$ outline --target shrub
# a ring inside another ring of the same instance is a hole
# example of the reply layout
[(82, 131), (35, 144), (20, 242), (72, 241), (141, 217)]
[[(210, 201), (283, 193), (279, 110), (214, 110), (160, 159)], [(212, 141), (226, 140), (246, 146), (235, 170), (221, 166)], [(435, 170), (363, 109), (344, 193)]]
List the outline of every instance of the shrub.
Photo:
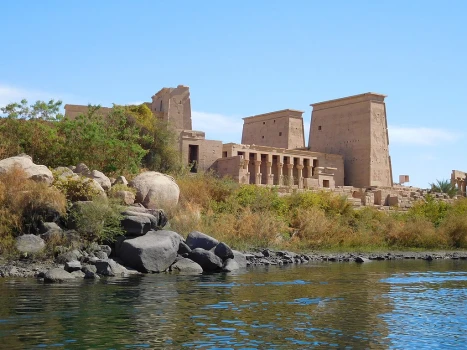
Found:
[(82, 176), (71, 176), (64, 178), (60, 177), (54, 181), (54, 185), (58, 190), (64, 194), (67, 200), (72, 202), (79, 201), (88, 201), (100, 195), (100, 191), (96, 189), (93, 185), (93, 180)]
[(27, 176), (21, 168), (16, 167), (3, 174), (0, 175), (0, 244), (2, 251), (11, 246), (14, 236), (23, 233), (36, 233), (38, 227), (41, 222), (50, 221), (55, 221), (60, 216), (65, 214), (66, 208), (66, 199), (58, 190), (44, 183), (40, 183), (27, 179)]
[(450, 245), (456, 248), (467, 248), (467, 217), (465, 214), (451, 213), (442, 224), (440, 227), (440, 231), (446, 236)]
[(123, 234), (124, 232), (121, 226), (121, 221), (123, 217), (121, 213), (122, 208), (114, 202), (105, 198), (96, 197), (93, 201), (87, 202), (82, 202), (74, 203), (69, 213), (70, 221), (72, 221), (76, 227), (76, 229), (85, 240), (92, 242), (97, 242), (114, 241), (116, 237)]
[(401, 247), (428, 248), (445, 247), (447, 243), (445, 237), (437, 232), (432, 222), (425, 218), (421, 217), (414, 217), (416, 218), (411, 218), (403, 224), (397, 227), (389, 233), (387, 239), (389, 244), (394, 246)]

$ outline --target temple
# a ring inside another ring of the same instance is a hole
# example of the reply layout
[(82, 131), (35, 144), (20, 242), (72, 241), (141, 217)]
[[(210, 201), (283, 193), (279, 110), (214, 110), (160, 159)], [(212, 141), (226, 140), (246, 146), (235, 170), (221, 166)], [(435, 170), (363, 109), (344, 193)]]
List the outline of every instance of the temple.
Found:
[[(175, 88), (164, 88), (152, 96), (151, 102), (145, 102), (156, 117), (166, 121), (177, 134), (177, 145), (184, 164), (189, 165), (192, 172), (214, 170), (221, 176), (228, 176), (242, 184), (249, 184), (298, 188), (296, 189), (343, 188), (353, 187), (372, 189), (376, 187), (389, 187), (393, 186), (385, 103), (385, 94), (367, 93), (313, 104), (312, 119), (309, 132), (309, 145), (305, 146), (303, 111), (292, 109), (286, 109), (243, 118), (244, 123), (241, 144), (230, 143), (224, 144), (220, 141), (206, 139), (203, 131), (192, 130), (191, 104), (189, 87), (180, 85)], [(87, 106), (67, 105), (65, 107), (65, 117), (72, 118), (87, 111)], [(101, 113), (108, 114), (110, 108), (102, 108)]]

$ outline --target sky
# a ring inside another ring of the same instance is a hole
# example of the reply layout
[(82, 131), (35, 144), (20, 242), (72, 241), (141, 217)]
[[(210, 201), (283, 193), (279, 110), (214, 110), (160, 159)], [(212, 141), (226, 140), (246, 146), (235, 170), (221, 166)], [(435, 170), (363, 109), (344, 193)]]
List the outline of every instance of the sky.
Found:
[(312, 103), (368, 92), (385, 93), (394, 180), (402, 173), (411, 176), (408, 185), (425, 187), (439, 179), (449, 179), (452, 169), (467, 171), (466, 151), (467, 89), (467, 1), (393, 1), (234, 0), (122, 1), (116, 0), (34, 1), (17, 0), (0, 2), (2, 25), (0, 36), (0, 106), (25, 98), (32, 102), (54, 98), (70, 104), (127, 104), (147, 101), (163, 87), (175, 87), (181, 83), (190, 87), (194, 129), (206, 131), (206, 138), (239, 143), (241, 139), (242, 118), (287, 108), (304, 110), (305, 134), (307, 139)]

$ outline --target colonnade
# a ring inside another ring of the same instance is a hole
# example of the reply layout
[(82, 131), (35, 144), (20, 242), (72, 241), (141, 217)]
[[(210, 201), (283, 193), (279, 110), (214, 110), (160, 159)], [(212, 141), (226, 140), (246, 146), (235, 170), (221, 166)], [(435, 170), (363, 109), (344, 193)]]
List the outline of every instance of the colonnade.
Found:
[(313, 169), (318, 166), (318, 160), (315, 158), (310, 158), (284, 154), (279, 154), (255, 152), (239, 152), (243, 157), (243, 162), (242, 167), (249, 174), (248, 183), (259, 185), (263, 184), (267, 185), (290, 186), (297, 185), (299, 189), (304, 187), (304, 179), (313, 177), (314, 173)]

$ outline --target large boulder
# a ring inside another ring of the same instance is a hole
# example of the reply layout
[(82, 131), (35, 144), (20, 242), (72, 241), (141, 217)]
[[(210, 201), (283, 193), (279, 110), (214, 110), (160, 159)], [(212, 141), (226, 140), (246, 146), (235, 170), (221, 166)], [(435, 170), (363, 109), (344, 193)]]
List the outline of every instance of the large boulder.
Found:
[(43, 239), (38, 236), (31, 234), (28, 234), (17, 237), (15, 242), (15, 246), (18, 251), (22, 253), (37, 253), (42, 251), (45, 247), (45, 243)]
[(200, 248), (196, 248), (189, 254), (189, 258), (200, 265), (204, 271), (215, 271), (220, 270), (223, 266), (223, 261), (217, 256), (213, 252)]
[(173, 207), (177, 205), (178, 203), (180, 191), (178, 186), (173, 178), (167, 175), (158, 172), (150, 171), (141, 173), (130, 182), (130, 186), (137, 190), (136, 197), (136, 202), (141, 203), (148, 208), (154, 208)]
[(21, 168), (26, 174), (29, 179), (40, 182), (44, 182), (48, 184), (52, 184), (54, 180), (52, 172), (44, 165), (38, 165), (34, 164), (31, 157), (27, 155), (21, 155), (13, 157), (7, 158), (0, 161), (0, 174), (4, 173), (16, 167)]
[(224, 261), (230, 258), (234, 258), (234, 255), (232, 249), (226, 244), (222, 242), (218, 243), (213, 250), (214, 254), (221, 258)]
[(181, 238), (179, 234), (171, 231), (162, 230), (160, 231), (150, 231), (143, 236), (123, 241), (118, 251), (118, 255), (124, 264), (141, 272), (160, 272), (164, 271), (171, 266), (176, 259)]
[(103, 189), (103, 190), (108, 191), (111, 187), (111, 182), (109, 178), (106, 175), (99, 171), (95, 170), (94, 170), (86, 177), (88, 177), (95, 180)]
[(167, 218), (165, 214), (162, 210), (151, 210), (143, 208), (133, 207), (129, 207), (121, 214), (125, 217), (121, 220), (121, 224), (128, 236), (140, 236), (145, 234), (151, 230), (160, 230), (165, 226), (167, 222)]
[(240, 267), (238, 263), (233, 259), (230, 258), (226, 260), (223, 267), (223, 271), (228, 272), (230, 272), (238, 270)]
[(75, 280), (76, 277), (63, 269), (59, 268), (52, 268), (45, 273), (44, 278), (44, 282), (63, 282), (67, 280)]
[(190, 259), (186, 258), (182, 258), (175, 263), (171, 266), (172, 271), (178, 272), (184, 274), (199, 274), (203, 272), (203, 268), (197, 263)]
[(209, 250), (213, 248), (219, 244), (219, 241), (203, 233), (197, 231), (193, 231), (187, 236), (186, 243), (191, 249), (200, 248), (207, 250)]

